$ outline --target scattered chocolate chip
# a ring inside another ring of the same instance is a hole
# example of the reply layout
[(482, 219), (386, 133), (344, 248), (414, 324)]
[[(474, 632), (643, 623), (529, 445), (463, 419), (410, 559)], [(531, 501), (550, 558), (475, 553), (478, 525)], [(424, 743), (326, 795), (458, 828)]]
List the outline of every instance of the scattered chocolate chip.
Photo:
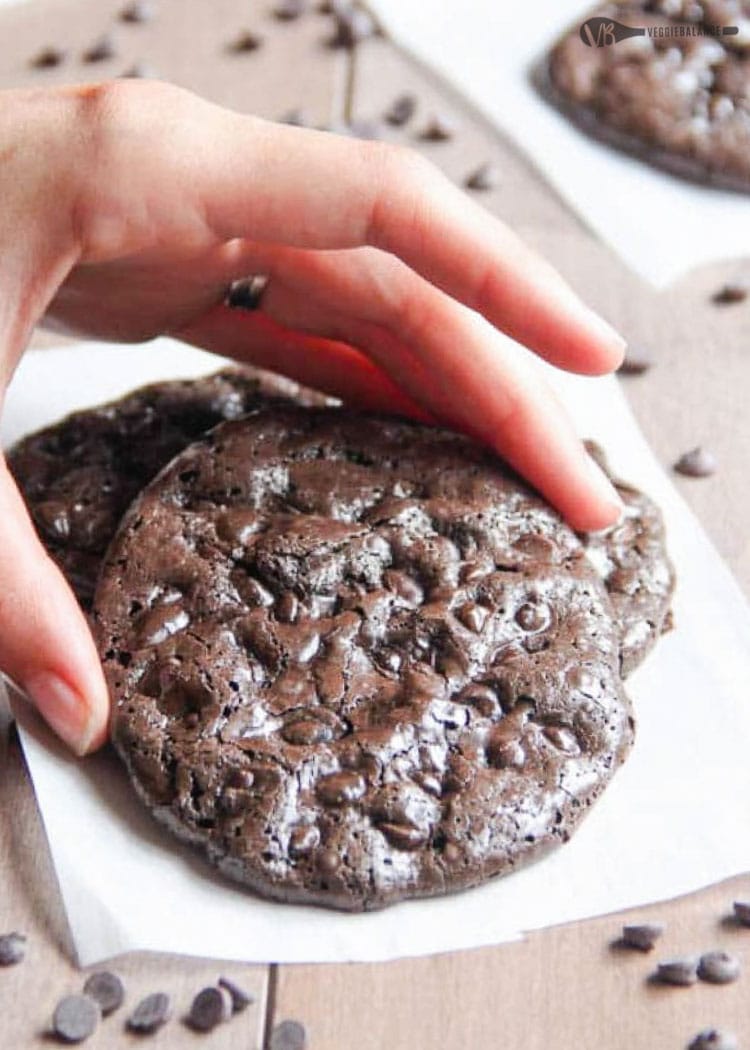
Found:
[(697, 975), (701, 980), (711, 983), (720, 984), (731, 983), (739, 977), (741, 969), (739, 958), (723, 950), (718, 950), (704, 953), (698, 962)]
[(663, 933), (665, 926), (661, 923), (644, 923), (646, 924), (624, 925), (622, 931), (622, 942), (629, 947), (644, 951), (651, 951), (657, 940)]
[(229, 50), (235, 53), (247, 53), (252, 52), (260, 48), (263, 42), (262, 38), (256, 34), (249, 31), (242, 31), (229, 45)]
[(53, 1017), (53, 1029), (59, 1040), (68, 1043), (78, 1043), (83, 1041), (93, 1034), (100, 1020), (101, 1012), (98, 1004), (86, 995), (71, 995), (62, 999), (55, 1009)]
[(17, 932), (12, 932), (7, 934), (0, 936), (0, 966), (9, 966), (18, 964), (24, 959), (26, 951), (26, 936)]
[(300, 1022), (293, 1020), (285, 1020), (274, 1027), (271, 1035), (270, 1050), (305, 1050), (307, 1043), (306, 1029)]
[(122, 982), (118, 976), (108, 971), (99, 971), (90, 975), (84, 985), (83, 993), (96, 1001), (100, 1008), (103, 1016), (108, 1016), (120, 1007), (124, 1000), (124, 988)]
[(621, 364), (617, 370), (620, 375), (639, 375), (644, 373), (650, 369), (654, 362), (652, 353), (648, 347), (642, 344), (627, 345), (624, 358)]
[(747, 298), (749, 290), (747, 282), (741, 281), (734, 281), (726, 284), (713, 295), (712, 300), (715, 304), (723, 305), (736, 303), (743, 301)]
[(285, 114), (280, 118), (280, 122), (288, 125), (300, 127), (306, 127), (310, 125), (301, 109), (292, 109)]
[(168, 1021), (170, 1014), (170, 999), (165, 993), (152, 993), (140, 1001), (127, 1020), (127, 1027), (132, 1031), (144, 1034), (151, 1034)]
[(194, 997), (187, 1020), (188, 1025), (197, 1031), (208, 1032), (229, 1019), (233, 1011), (232, 998), (228, 990), (222, 987), (208, 987), (203, 989)]
[(225, 303), (230, 307), (253, 311), (258, 309), (268, 281), (267, 277), (262, 275), (256, 275), (233, 282), (229, 290)]
[(120, 12), (119, 16), (121, 21), (132, 24), (143, 23), (153, 20), (156, 14), (156, 5), (148, 0), (132, 0), (132, 2), (127, 4)]
[(432, 117), (420, 133), (420, 137), (423, 141), (436, 142), (441, 142), (450, 140), (454, 135), (456, 130), (456, 126), (454, 121), (445, 115), (438, 114)]
[(485, 162), (468, 175), (464, 184), (467, 189), (478, 191), (488, 191), (494, 189), (498, 183), (498, 172), (494, 165), (489, 162)]
[(307, 9), (307, 0), (281, 0), (275, 7), (273, 11), (274, 17), (281, 21), (291, 21), (300, 17)]
[(676, 986), (688, 986), (694, 984), (697, 978), (697, 960), (692, 958), (686, 958), (666, 961), (658, 964), (655, 976), (659, 982)]
[(224, 989), (229, 993), (231, 1000), (233, 1013), (240, 1012), (250, 1005), (255, 1002), (254, 997), (245, 991), (230, 979), (224, 977), (220, 977), (218, 983), (220, 987)]
[(44, 69), (56, 67), (63, 63), (67, 56), (67, 51), (58, 47), (52, 46), (48, 46), (39, 51), (31, 61), (32, 66), (39, 69)]
[(335, 19), (335, 26), (334, 33), (328, 41), (328, 47), (352, 49), (358, 44), (376, 33), (376, 25), (372, 17), (367, 11), (350, 5), (344, 6), (332, 5), (331, 13)]
[(743, 901), (739, 900), (734, 902), (733, 906), (734, 916), (740, 924), (750, 927), (750, 901)]
[(84, 61), (88, 63), (93, 63), (106, 60), (112, 58), (116, 53), (114, 39), (111, 34), (104, 34), (84, 52), (83, 57)]
[(688, 1050), (738, 1050), (738, 1043), (736, 1037), (732, 1034), (728, 1032), (723, 1032), (717, 1029), (707, 1029), (697, 1034), (690, 1044)]
[(711, 452), (700, 447), (696, 447), (682, 455), (674, 465), (674, 470), (682, 475), (690, 477), (706, 477), (715, 473), (718, 465), (715, 457)]
[(136, 62), (127, 70), (120, 75), (124, 78), (144, 79), (155, 78), (157, 75), (155, 69), (151, 66), (144, 62)]
[(412, 94), (402, 94), (395, 99), (384, 115), (386, 122), (393, 126), (400, 127), (405, 125), (412, 117), (416, 110), (417, 102), (416, 97)]

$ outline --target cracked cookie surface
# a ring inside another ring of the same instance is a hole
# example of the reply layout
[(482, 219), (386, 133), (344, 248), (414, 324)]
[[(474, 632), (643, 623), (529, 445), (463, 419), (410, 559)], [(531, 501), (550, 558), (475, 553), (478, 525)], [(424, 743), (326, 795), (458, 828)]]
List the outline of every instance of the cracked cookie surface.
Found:
[(8, 465), (28, 505), (35, 525), (47, 551), (62, 570), (85, 609), (90, 605), (102, 557), (129, 503), (172, 457), (207, 430), (225, 420), (240, 418), (272, 397), (312, 405), (330, 404), (330, 399), (281, 376), (263, 370), (248, 367), (227, 369), (203, 378), (155, 383), (135, 390), (119, 400), (71, 414), (62, 421), (20, 440), (8, 454)]
[(632, 738), (632, 713), (618, 676), (619, 642), (607, 594), (576, 536), (547, 505), (496, 459), (466, 439), (446, 431), (336, 410), (277, 408), (223, 425), (182, 453), (131, 506), (102, 569), (94, 610), (97, 638), (114, 704), (113, 740), (143, 801), (176, 834), (202, 847), (225, 872), (268, 897), (356, 910), (467, 887), (512, 869), (567, 838), (626, 754)]
[[(77, 413), (20, 441), (9, 454), (9, 465), (28, 504), (43, 543), (72, 586), (82, 606), (89, 608), (102, 558), (129, 503), (158, 471), (190, 442), (224, 419), (237, 418), (276, 398), (308, 406), (332, 405), (332, 399), (270, 372), (248, 369), (230, 369), (200, 379), (159, 383), (135, 391), (120, 400)], [(589, 441), (588, 446), (618, 488), (626, 506), (625, 520), (612, 529), (580, 537), (593, 563), (604, 580), (615, 609), (621, 635), (621, 674), (626, 675), (646, 656), (666, 623), (675, 578), (666, 551), (663, 523), (659, 509), (646, 495), (612, 476), (601, 449)]]
[(660, 509), (647, 495), (614, 475), (601, 448), (591, 441), (586, 443), (589, 452), (613, 482), (624, 504), (622, 519), (611, 528), (594, 533), (581, 534), (581, 539), (588, 557), (606, 586), (613, 608), (620, 640), (621, 675), (626, 676), (643, 660), (662, 634), (671, 628), (670, 606), (675, 584), (675, 573), (667, 552), (664, 523)]

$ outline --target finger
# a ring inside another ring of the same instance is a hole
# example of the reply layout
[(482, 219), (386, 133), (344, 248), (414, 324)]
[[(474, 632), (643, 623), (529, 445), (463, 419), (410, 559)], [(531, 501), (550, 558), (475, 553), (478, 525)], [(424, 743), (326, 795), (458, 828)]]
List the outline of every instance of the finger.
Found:
[[(240, 118), (234, 115), (227, 130), (238, 147), (219, 184), (220, 171), (214, 169), (201, 186), (217, 227), (223, 236), (242, 236), (312, 248), (335, 248), (370, 244), (395, 254), (423, 276), (486, 317), (498, 327), (558, 365), (584, 371), (609, 371), (618, 364), (625, 344), (597, 315), (585, 307), (559, 275), (504, 225), (473, 202), (419, 155), (387, 147), (275, 124), (256, 125), (257, 140), (241, 133)], [(253, 190), (248, 192), (249, 153), (254, 156)], [(214, 158), (226, 155), (219, 140)]]
[[(264, 313), (249, 313), (220, 305), (173, 333), (181, 340), (202, 349), (283, 374), (305, 385), (339, 398), (352, 407), (369, 411), (403, 415), (426, 422), (433, 421), (421, 405), (403, 391), (386, 372), (359, 351), (341, 341), (308, 334), (279, 323)], [(321, 330), (331, 328), (319, 320), (316, 326)], [(308, 332), (316, 327), (308, 314)]]
[(560, 367), (595, 373), (611, 370), (621, 360), (624, 341), (580, 300), (556, 272), (530, 250), (507, 227), (475, 203), (418, 154), (396, 147), (280, 125), (224, 110), (168, 85), (123, 83), (109, 90), (102, 108), (110, 134), (98, 137), (98, 162), (92, 170), (99, 186), (118, 187), (144, 237), (153, 239), (155, 224), (161, 234), (194, 239), (205, 223), (222, 241), (239, 237), (317, 249), (334, 249), (370, 244), (395, 254), (421, 275)]
[[(621, 362), (625, 341), (579, 299), (554, 269), (510, 230), (448, 181), (437, 169), (416, 154), (303, 129), (264, 124), (258, 144), (241, 134), (235, 117), (234, 142), (245, 141), (261, 167), (251, 179), (254, 188), (248, 192), (248, 156), (240, 145), (233, 165), (224, 171), (220, 190), (218, 169), (208, 174), (201, 188), (211, 207), (212, 221), (223, 236), (242, 236), (303, 247), (331, 249), (369, 244), (395, 254), (421, 275), (554, 364), (571, 370), (595, 374), (610, 371)], [(224, 155), (218, 143), (215, 158)]]
[[(412, 329), (410, 338), (395, 333), (384, 324), (316, 307), (295, 288), (273, 283), (264, 298), (264, 313), (270, 312), (279, 324), (302, 325), (317, 333), (326, 332), (361, 348), (432, 417), (467, 433), (493, 448), (534, 484), (577, 530), (597, 529), (612, 523), (620, 514), (623, 505), (609, 481), (593, 461), (574, 432), (565, 412), (524, 354), (475, 315), (434, 290), (427, 290), (436, 299), (423, 329)], [(234, 356), (242, 356), (242, 347), (255, 340), (261, 314), (227, 310), (219, 317), (212, 312), (200, 333), (192, 332), (202, 344)]]
[(374, 249), (321, 252), (273, 248), (262, 251), (256, 245), (256, 258), (271, 275), (263, 297), (263, 311), (283, 324), (347, 341), (361, 348), (433, 416), (480, 439), (501, 454), (554, 504), (575, 528), (589, 530), (611, 524), (623, 510), (619, 495), (577, 438), (565, 412), (522, 350), (473, 313), (431, 285), (394, 256)]
[(96, 650), (83, 614), (59, 571), (46, 554), (35, 532), (14, 482), (0, 456), (0, 577), (3, 582), (0, 605), (0, 668), (25, 692), (54, 731), (76, 754), (82, 755), (102, 745), (107, 737), (109, 700)]

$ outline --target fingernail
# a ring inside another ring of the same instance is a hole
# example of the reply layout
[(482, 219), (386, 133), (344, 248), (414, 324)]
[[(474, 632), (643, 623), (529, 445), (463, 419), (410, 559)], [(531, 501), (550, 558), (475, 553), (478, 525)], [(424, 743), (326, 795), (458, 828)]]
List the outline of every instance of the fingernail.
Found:
[(91, 712), (88, 705), (76, 691), (58, 676), (50, 672), (42, 671), (33, 674), (24, 681), (23, 687), (40, 713), (59, 737), (79, 756), (84, 755), (92, 741), (94, 733)]

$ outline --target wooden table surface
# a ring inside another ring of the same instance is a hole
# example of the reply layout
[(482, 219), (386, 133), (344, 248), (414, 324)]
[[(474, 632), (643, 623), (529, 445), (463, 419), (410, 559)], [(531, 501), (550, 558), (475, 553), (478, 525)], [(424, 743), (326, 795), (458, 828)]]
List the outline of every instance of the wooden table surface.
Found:
[[(146, 59), (162, 75), (228, 105), (275, 119), (300, 107), (312, 124), (380, 117), (395, 95), (412, 90), (420, 100), (417, 116), (404, 131), (387, 131), (391, 139), (418, 146), (456, 182), (484, 160), (492, 160), (502, 173), (497, 188), (479, 199), (546, 255), (630, 341), (649, 344), (658, 362), (648, 375), (622, 381), (655, 454), (667, 467), (687, 448), (702, 443), (714, 450), (722, 467), (712, 479), (674, 479), (745, 589), (750, 594), (750, 502), (745, 478), (750, 441), (750, 302), (718, 308), (709, 301), (715, 289), (744, 270), (738, 261), (703, 268), (659, 295), (638, 280), (572, 215), (529, 164), (450, 89), (384, 39), (371, 39), (351, 54), (324, 47), (329, 19), (315, 12), (288, 24), (274, 20), (267, 4), (225, 0), (163, 0), (158, 27), (118, 27), (118, 56), (93, 68), (81, 65), (76, 56), (110, 25), (120, 0), (36, 0), (0, 13), (3, 47), (0, 57), (0, 87), (79, 80), (119, 74), (135, 60)], [(716, 1025), (732, 1029), (750, 1048), (750, 1014), (746, 983), (672, 991), (647, 984), (650, 959), (612, 949), (611, 942), (627, 918), (658, 917), (669, 925), (661, 950), (669, 956), (723, 946), (738, 953), (750, 969), (750, 932), (725, 920), (734, 898), (750, 895), (750, 876), (735, 879), (669, 903), (535, 933), (519, 943), (386, 964), (252, 966), (150, 954), (121, 956), (111, 964), (126, 980), (130, 1002), (143, 992), (162, 989), (173, 995), (179, 1020), (196, 990), (225, 972), (252, 990), (257, 1002), (245, 1013), (207, 1038), (191, 1032), (176, 1019), (159, 1032), (152, 1044), (165, 1050), (196, 1045), (257, 1049), (270, 1047), (274, 1025), (289, 1017), (305, 1023), (313, 1050), (499, 1047), (521, 1046), (526, 1050), (683, 1048), (698, 1029)], [(26, 963), (0, 972), (0, 1050), (48, 1045), (46, 1033), (55, 1001), (81, 986), (43, 830), (13, 729), (1, 733), (0, 769), (0, 930), (21, 929), (30, 938)], [(436, 111), (454, 117), (460, 129), (451, 143), (422, 144), (415, 132)], [(28, 59), (45, 44), (68, 43), (73, 55), (61, 69), (31, 71)], [(116, 1050), (135, 1042), (113, 1018), (85, 1045)], [(263, 47), (249, 55), (228, 55), (224, 46), (244, 27), (263, 35)]]

